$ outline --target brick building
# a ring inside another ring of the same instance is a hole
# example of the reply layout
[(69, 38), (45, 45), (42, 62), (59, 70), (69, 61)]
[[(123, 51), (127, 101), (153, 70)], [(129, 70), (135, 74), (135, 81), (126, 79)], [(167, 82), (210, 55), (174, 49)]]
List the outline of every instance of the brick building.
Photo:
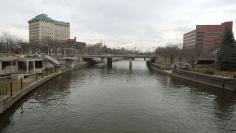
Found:
[(233, 22), (231, 21), (227, 22), (225, 22), (220, 25), (196, 25), (196, 29), (185, 34), (184, 33), (183, 42), (183, 50), (186, 51), (190, 51), (192, 55), (193, 54), (194, 54), (198, 56), (207, 56), (211, 53), (218, 49), (222, 41), (224, 34), (228, 31), (232, 31), (233, 26)]
[(76, 40), (76, 36), (74, 39), (70, 39), (63, 41), (56, 41), (50, 42), (48, 46), (49, 54), (64, 54), (68, 55), (73, 54), (83, 54), (85, 52), (86, 44), (85, 42), (77, 42)]

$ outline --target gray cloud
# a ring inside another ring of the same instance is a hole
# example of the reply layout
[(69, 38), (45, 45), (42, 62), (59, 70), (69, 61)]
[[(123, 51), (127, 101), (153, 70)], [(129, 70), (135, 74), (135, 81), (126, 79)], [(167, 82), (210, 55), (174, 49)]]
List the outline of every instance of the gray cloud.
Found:
[(200, 0), (196, 1), (180, 0), (128, 0), (69, 0), (71, 1), (63, 0), (26, 0), (22, 1), (14, 0), (0, 0), (2, 6), (0, 10), (1, 23), (0, 24), (0, 32), (8, 32), (24, 39), (24, 40), (28, 40), (28, 26), (27, 21), (34, 16), (42, 13), (46, 13), (53, 18), (70, 22), (71, 24), (71, 37), (75, 36), (81, 41), (85, 41), (89, 43), (93, 43), (101, 41), (101, 40), (111, 47), (127, 47), (131, 49), (135, 47), (141, 50), (147, 50), (153, 47), (162, 46), (169, 42), (182, 43), (182, 34), (195, 28), (195, 24), (219, 24), (225, 21), (234, 21), (236, 17), (235, 9), (236, 5), (236, 0)]

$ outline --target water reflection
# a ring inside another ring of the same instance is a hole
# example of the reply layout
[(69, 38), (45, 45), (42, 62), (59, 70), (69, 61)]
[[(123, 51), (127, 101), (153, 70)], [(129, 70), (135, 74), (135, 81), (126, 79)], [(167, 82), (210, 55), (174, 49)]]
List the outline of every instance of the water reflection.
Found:
[[(22, 114), (25, 112), (24, 109), (24, 103), (27, 102), (31, 104), (39, 104), (42, 106), (49, 106), (51, 105), (47, 103), (50, 101), (56, 100), (63, 99), (70, 94), (70, 85), (72, 81), (72, 80), (79, 79), (83, 80), (83, 75), (85, 74), (78, 72), (80, 71), (76, 71), (72, 72), (66, 73), (63, 75), (58, 76), (56, 79), (49, 80), (51, 81), (47, 83), (42, 85), (37, 89), (33, 91), (27, 95), (21, 100), (11, 108), (4, 113), (5, 114), (0, 115), (0, 132), (6, 127), (10, 125), (10, 126), (14, 126), (14, 121), (12, 118), (16, 111), (20, 111), (21, 115)], [(28, 106), (26, 107), (27, 111), (29, 109)], [(81, 75), (78, 77), (79, 73)]]
[[(228, 123), (231, 121), (235, 122), (236, 120), (235, 111), (236, 113), (236, 107), (235, 109), (236, 101), (236, 95), (230, 91), (219, 89), (220, 88), (209, 87), (202, 85), (190, 82), (184, 81), (186, 80), (181, 80), (176, 78), (172, 78), (172, 81), (173, 85), (178, 86), (183, 86), (181, 85), (188, 86), (190, 89), (191, 87), (190, 92), (193, 94), (197, 94), (206, 96), (210, 97), (209, 101), (212, 100), (212, 104), (214, 109), (214, 113), (216, 120), (215, 120), (218, 125), (219, 130), (225, 131), (224, 130), (228, 128), (229, 128), (230, 131), (236, 131), (235, 123)], [(227, 127), (224, 126), (228, 125), (227, 126)]]

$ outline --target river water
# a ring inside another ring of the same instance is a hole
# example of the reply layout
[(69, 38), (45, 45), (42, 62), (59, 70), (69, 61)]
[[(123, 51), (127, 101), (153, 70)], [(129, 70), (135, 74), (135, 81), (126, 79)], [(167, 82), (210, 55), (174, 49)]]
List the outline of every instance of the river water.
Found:
[(216, 133), (229, 132), (236, 132), (236, 95), (231, 92), (223, 91), (212, 88), (199, 87), (198, 85), (188, 85), (183, 82), (172, 78), (166, 75), (163, 75), (150, 71), (143, 60), (137, 60), (133, 62), (133, 69), (129, 69), (128, 61), (114, 62), (112, 70), (102, 66), (97, 66), (80, 70), (72, 71), (58, 77), (41, 86), (16, 104), (16, 105), (0, 117), (0, 132), (7, 133), (103, 133), (149, 133), (166, 132), (172, 133), (176, 132), (183, 133), (212, 132)]

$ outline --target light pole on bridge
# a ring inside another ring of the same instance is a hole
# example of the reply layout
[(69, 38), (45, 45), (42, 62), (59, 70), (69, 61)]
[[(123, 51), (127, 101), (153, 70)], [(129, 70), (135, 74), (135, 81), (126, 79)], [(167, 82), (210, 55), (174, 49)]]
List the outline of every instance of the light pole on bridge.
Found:
[(134, 47), (134, 58), (136, 54), (136, 47)]
[(1, 44), (0, 48), (1, 46), (1, 51), (0, 51), (2, 55), (3, 53), (3, 40), (1, 40)]
[(153, 57), (155, 54), (155, 47), (153, 47)]

